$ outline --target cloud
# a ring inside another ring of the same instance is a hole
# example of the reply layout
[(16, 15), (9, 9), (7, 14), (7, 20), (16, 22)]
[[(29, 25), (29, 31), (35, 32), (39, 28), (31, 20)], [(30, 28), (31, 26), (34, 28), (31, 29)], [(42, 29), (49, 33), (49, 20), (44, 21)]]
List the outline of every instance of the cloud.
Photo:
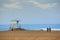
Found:
[(22, 9), (22, 7), (18, 1), (17, 3), (5, 4), (4, 5), (5, 8), (11, 8)]
[(21, 1), (25, 1), (26, 2), (27, 1), (31, 3), (37, 7), (41, 8), (42, 9), (46, 9), (55, 7), (57, 4), (58, 3), (50, 3), (44, 4), (37, 2), (34, 0), (0, 0), (0, 4), (2, 5), (2, 8), (0, 8), (0, 12), (2, 10), (15, 8), (16, 9), (23, 9), (23, 7), (21, 3)]
[(16, 2), (18, 0), (11, 0), (12, 2)]
[(34, 5), (35, 5), (40, 8), (45, 9), (52, 8), (56, 6), (58, 4), (56, 3), (50, 3), (44, 4), (31, 0), (27, 0), (30, 2)]
[[(0, 11), (4, 11), (3, 10), (15, 8), (16, 9), (22, 9), (23, 8), (20, 2), (16, 0), (7, 0), (9, 1), (5, 0), (5, 3), (4, 0), (0, 0), (1, 1), (0, 4)], [(13, 1), (14, 1), (14, 2), (13, 3)]]
[(12, 2), (20, 2), (20, 0), (9, 0)]

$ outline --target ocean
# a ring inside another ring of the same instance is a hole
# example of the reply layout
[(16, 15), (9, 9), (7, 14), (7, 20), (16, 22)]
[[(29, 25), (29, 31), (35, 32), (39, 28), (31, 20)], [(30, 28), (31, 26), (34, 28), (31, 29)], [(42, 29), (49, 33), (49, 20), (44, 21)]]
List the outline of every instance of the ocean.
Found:
[[(17, 27), (21, 28), (20, 27), (27, 30), (46, 30), (48, 28), (46, 27), (51, 27), (52, 30), (60, 30), (60, 24), (21, 24)], [(0, 31), (2, 31), (9, 30), (11, 25), (0, 25)]]

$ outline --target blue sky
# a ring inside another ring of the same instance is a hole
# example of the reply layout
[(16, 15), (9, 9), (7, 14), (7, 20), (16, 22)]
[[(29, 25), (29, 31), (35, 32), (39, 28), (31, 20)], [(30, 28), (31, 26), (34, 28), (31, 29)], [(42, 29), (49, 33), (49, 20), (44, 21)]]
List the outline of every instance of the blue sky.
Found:
[(0, 25), (11, 24), (11, 20), (20, 20), (21, 24), (60, 24), (60, 0), (0, 0)]

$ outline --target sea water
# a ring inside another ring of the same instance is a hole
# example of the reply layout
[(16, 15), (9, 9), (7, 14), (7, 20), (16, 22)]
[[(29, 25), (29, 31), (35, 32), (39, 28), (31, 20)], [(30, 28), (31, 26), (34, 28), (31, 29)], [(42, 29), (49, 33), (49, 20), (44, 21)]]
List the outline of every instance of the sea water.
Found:
[[(22, 28), (28, 30), (42, 30), (40, 29), (45, 30), (48, 28), (46, 27), (51, 27), (52, 30), (60, 30), (60, 24), (20, 24), (18, 27), (18, 28)], [(0, 25), (0, 31), (3, 30), (9, 30), (11, 25)]]

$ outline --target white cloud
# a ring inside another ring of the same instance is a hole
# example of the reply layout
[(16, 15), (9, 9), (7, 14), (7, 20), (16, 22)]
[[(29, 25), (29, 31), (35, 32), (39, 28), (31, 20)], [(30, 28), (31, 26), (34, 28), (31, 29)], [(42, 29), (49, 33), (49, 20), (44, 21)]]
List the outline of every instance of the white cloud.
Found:
[(22, 7), (18, 1), (17, 3), (5, 4), (4, 5), (5, 8), (11, 8), (22, 9)]
[[(23, 8), (21, 4), (22, 3), (17, 0), (7, 0), (9, 1), (5, 0), (7, 1), (3, 0), (0, 0), (1, 8), (0, 6), (0, 11), (3, 11), (7, 9), (12, 9), (13, 8), (18, 9), (22, 9)], [(8, 2), (9, 2), (9, 3), (8, 4)]]
[(45, 9), (51, 8), (56, 6), (58, 4), (54, 3), (42, 4), (32, 0), (27, 0), (30, 2), (34, 5), (35, 5), (40, 8)]
[[(17, 9), (22, 9), (23, 8), (21, 2), (21, 0), (10, 0), (6, 1), (7, 3), (4, 3), (4, 0), (1, 0), (0, 1), (1, 5), (2, 4), (2, 8), (0, 8), (0, 12), (2, 10), (14, 8)], [(57, 4), (56, 3), (52, 3), (44, 4), (37, 2), (34, 0), (25, 0), (25, 2), (27, 1), (40, 8), (45, 9), (52, 8), (56, 6)], [(9, 1), (10, 3), (7, 2)], [(23, 1), (24, 1), (24, 0), (23, 0)], [(2, 3), (1, 2), (2, 1)]]
[(11, 0), (12, 2), (16, 2), (18, 0)]
[(9, 0), (12, 2), (19, 2), (19, 0)]

